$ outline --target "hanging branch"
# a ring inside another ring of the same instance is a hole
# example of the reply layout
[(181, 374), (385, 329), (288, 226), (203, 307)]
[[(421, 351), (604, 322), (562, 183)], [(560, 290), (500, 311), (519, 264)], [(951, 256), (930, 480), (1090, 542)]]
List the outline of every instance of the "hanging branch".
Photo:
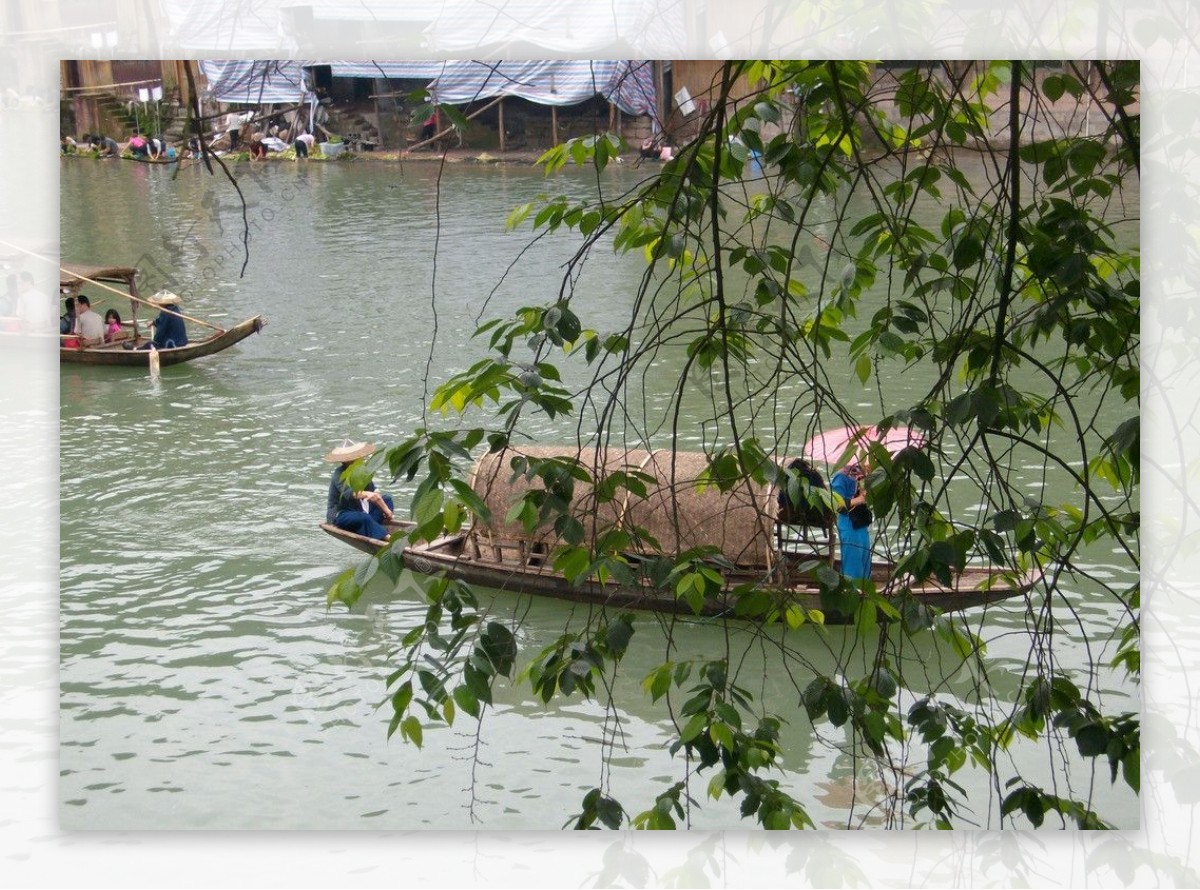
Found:
[(241, 204), (243, 223), (243, 233), (244, 259), (238, 276), (243, 278), (249, 261), (249, 237), (248, 206), (244, 195), (236, 179), (230, 172), (221, 158), (212, 151), (201, 129), (200, 122), (203, 116), (200, 109), (198, 92), (190, 63), (185, 62), (184, 67), (189, 87), (189, 97), (192, 105), (193, 117), (193, 127), (200, 146), (202, 158), (208, 171), (213, 174), (210, 158), (215, 159), (236, 191)]

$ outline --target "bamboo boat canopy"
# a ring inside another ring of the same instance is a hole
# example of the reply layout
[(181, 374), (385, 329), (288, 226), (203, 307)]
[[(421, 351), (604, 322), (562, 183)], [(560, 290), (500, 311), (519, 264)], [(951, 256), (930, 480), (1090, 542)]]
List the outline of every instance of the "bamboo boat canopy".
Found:
[(471, 486), (491, 512), (491, 523), (477, 522), (473, 532), (489, 540), (523, 541), (553, 547), (560, 542), (551, 527), (537, 528), (531, 536), (519, 521), (506, 521), (511, 508), (526, 492), (544, 487), (540, 477), (514, 474), (511, 465), (515, 456), (576, 460), (598, 481), (617, 471), (639, 471), (655, 478), (647, 482), (645, 498), (620, 487), (612, 501), (600, 502), (593, 486), (576, 481), (570, 512), (591, 536), (611, 526), (630, 531), (640, 527), (655, 538), (664, 554), (677, 554), (700, 546), (716, 546), (729, 561), (744, 567), (768, 567), (773, 564), (774, 523), (776, 507), (773, 488), (746, 479), (727, 492), (712, 486), (699, 487), (697, 483), (708, 464), (708, 455), (693, 452), (579, 449), (572, 447), (524, 447), (482, 456), (471, 473)]
[(64, 263), (60, 268), (60, 291), (77, 291), (92, 281), (102, 281), (119, 282), (128, 286), (136, 277), (137, 269), (132, 267), (114, 266), (100, 266)]

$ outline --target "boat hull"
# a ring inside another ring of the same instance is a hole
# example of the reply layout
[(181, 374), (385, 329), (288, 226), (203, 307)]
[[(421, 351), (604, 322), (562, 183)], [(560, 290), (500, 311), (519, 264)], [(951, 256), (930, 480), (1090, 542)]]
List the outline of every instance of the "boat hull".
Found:
[[(465, 535), (456, 535), (426, 544), (404, 546), (400, 554), (407, 569), (423, 574), (443, 573), (457, 580), (502, 591), (550, 597), (575, 602), (668, 613), (695, 615), (690, 605), (666, 589), (590, 581), (573, 585), (547, 564), (532, 566), (508, 565), (472, 558), (467, 551)], [(960, 575), (954, 587), (928, 583), (911, 588), (914, 600), (947, 612), (979, 607), (1027, 593), (1039, 578), (1033, 573), (1015, 584), (1001, 583), (998, 574), (985, 568), (969, 568)], [(810, 610), (823, 609), (819, 586), (803, 580), (804, 571), (795, 572), (801, 579), (791, 583), (763, 585), (767, 590), (781, 595), (785, 602)], [(332, 536), (365, 553), (376, 554), (388, 543), (347, 532), (327, 523), (320, 527)], [(701, 614), (713, 616), (734, 613), (734, 597), (725, 594), (705, 601)], [(890, 566), (880, 564), (873, 567), (873, 577), (885, 596), (889, 586)], [(762, 573), (743, 572), (730, 575), (730, 585), (764, 581)], [(826, 611), (826, 623), (838, 623), (847, 620), (842, 616)], [(411, 523), (395, 523), (398, 532), (412, 527)]]
[[(264, 323), (261, 316), (255, 316), (208, 338), (192, 342), (183, 347), (156, 350), (161, 366), (173, 365), (214, 354), (228, 348), (262, 329)], [(85, 348), (60, 347), (60, 361), (66, 363), (138, 367), (149, 367), (150, 349), (126, 349), (122, 343), (104, 346)]]

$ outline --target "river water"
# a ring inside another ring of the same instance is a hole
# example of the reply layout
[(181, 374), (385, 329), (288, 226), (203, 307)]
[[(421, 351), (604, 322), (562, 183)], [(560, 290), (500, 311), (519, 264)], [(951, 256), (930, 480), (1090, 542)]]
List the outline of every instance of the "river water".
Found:
[[(530, 241), (503, 228), (510, 209), (547, 191), (586, 195), (595, 183), (569, 169), (549, 184), (540, 171), (523, 167), (420, 163), (271, 163), (235, 168), (248, 205), (244, 214), (230, 183), (194, 167), (180, 169), (68, 158), (61, 165), (61, 242), (64, 261), (139, 265), (145, 291), (167, 284), (185, 297), (185, 313), (226, 323), (262, 312), (266, 330), (218, 356), (164, 369), (159, 381), (133, 369), (61, 366), (61, 608), (60, 813), (64, 828), (558, 828), (601, 781), (637, 812), (682, 772), (666, 750), (671, 726), (641, 688), (641, 678), (664, 657), (668, 627), (642, 621), (615, 683), (612, 707), (576, 699), (549, 708), (505, 683), (478, 733), (469, 720), (426, 733), (423, 751), (386, 737), (385, 679), (392, 649), (425, 612), (412, 585), (372, 586), (354, 611), (324, 606), (328, 584), (361, 557), (320, 532), (329, 469), (320, 456), (345, 436), (393, 443), (424, 422), (430, 387), (484, 354), (469, 338), (478, 320), (544, 300), (557, 288), (577, 242), (570, 237)], [(782, 781), (806, 802), (820, 825), (877, 825), (880, 814), (864, 814), (878, 776), (836, 748), (843, 734), (823, 724), (815, 734), (798, 703), (807, 674), (872, 657), (873, 646), (846, 629), (784, 635), (686, 620), (668, 629), (678, 651), (701, 657), (735, 647), (744, 683), (790, 714)], [(603, 330), (619, 327), (645, 270), (641, 258), (600, 250), (574, 288), (587, 325)], [(1115, 606), (1083, 582), (1065, 589), (1080, 618), (1055, 638), (1055, 658), (1079, 669), (1111, 657)], [(491, 607), (501, 619), (521, 615), (521, 664), (584, 614), (570, 604), (497, 595)], [(995, 607), (975, 623), (1001, 668), (1021, 669), (1029, 653), (1024, 606)], [(954, 669), (951, 651), (910, 645), (900, 654), (941, 693), (966, 692), (977, 679)], [(1124, 828), (1138, 825), (1134, 796), (1098, 774), (1092, 780), (1095, 808)], [(1100, 671), (1106, 708), (1137, 711), (1137, 690), (1110, 672)], [(1116, 554), (1088, 553), (1097, 576), (1129, 583), (1136, 575)], [(694, 827), (737, 826), (737, 811), (722, 801), (697, 810)], [(1043, 751), (1017, 749), (1024, 773), (1050, 784)], [(546, 443), (570, 439), (577, 418), (534, 424)], [(628, 165), (606, 174), (613, 189), (630, 188), (647, 172)], [(973, 795), (995, 794), (977, 772), (960, 774)], [(1000, 670), (990, 686), (1001, 702), (1016, 686)], [(648, 414), (670, 388), (647, 383)], [(1073, 786), (1088, 788), (1088, 767), (1071, 763)], [(880, 410), (872, 390), (856, 396), (865, 414)], [(1040, 467), (1029, 467), (1030, 486), (1042, 484)], [(707, 775), (691, 791), (703, 802)], [(777, 668), (781, 646), (792, 670)]]

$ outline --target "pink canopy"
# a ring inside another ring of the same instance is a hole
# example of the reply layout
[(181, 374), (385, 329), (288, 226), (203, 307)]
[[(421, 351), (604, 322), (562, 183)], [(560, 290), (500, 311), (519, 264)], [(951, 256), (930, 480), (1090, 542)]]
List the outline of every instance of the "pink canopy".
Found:
[(883, 434), (876, 427), (856, 426), (848, 426), (837, 429), (826, 431), (815, 436), (805, 444), (803, 453), (807, 459), (824, 462), (831, 465), (841, 465), (864, 459), (871, 444), (878, 443), (883, 445), (890, 454), (895, 454), (907, 447), (922, 447), (926, 442), (925, 435), (908, 427), (894, 427)]

